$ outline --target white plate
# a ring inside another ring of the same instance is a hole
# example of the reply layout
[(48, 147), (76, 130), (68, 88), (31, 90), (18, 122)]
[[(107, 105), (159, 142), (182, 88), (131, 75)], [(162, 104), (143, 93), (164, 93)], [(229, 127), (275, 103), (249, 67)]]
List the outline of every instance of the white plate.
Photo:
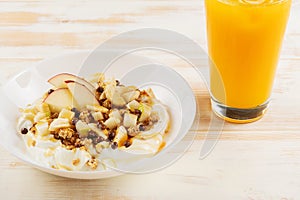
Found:
[[(28, 153), (23, 142), (22, 136), (17, 134), (16, 127), (16, 120), (19, 114), (19, 108), (27, 105), (33, 102), (51, 87), (47, 82), (49, 78), (58, 73), (67, 72), (82, 76), (91, 75), (97, 72), (105, 71), (106, 76), (114, 76), (117, 78), (121, 77), (121, 82), (127, 84), (132, 84), (141, 87), (151, 87), (159, 100), (163, 103), (168, 106), (171, 117), (171, 130), (167, 139), (165, 148), (155, 156), (156, 160), (164, 159), (162, 155), (169, 150), (175, 145), (179, 143), (186, 134), (192, 125), (195, 117), (196, 109), (196, 102), (192, 90), (182, 77), (170, 68), (154, 64), (151, 60), (139, 56), (129, 55), (121, 58), (115, 62), (107, 70), (101, 67), (96, 65), (88, 69), (81, 70), (90, 52), (77, 52), (79, 53), (68, 54), (41, 62), (36, 66), (28, 69), (13, 78), (0, 88), (0, 97), (1, 101), (0, 106), (0, 144), (15, 156), (32, 166), (48, 173), (64, 177), (83, 179), (97, 179), (110, 177), (120, 175), (122, 171), (130, 171), (130, 169), (125, 167), (119, 168), (115, 170), (109, 169), (102, 171), (85, 172), (57, 170), (45, 167), (36, 162)], [(106, 52), (99, 52), (105, 58)], [(155, 168), (145, 168), (146, 172)], [(164, 167), (156, 165), (152, 167)], [(144, 167), (142, 164), (139, 169)], [(147, 159), (151, 161), (152, 157)], [(166, 165), (169, 163), (162, 163)]]

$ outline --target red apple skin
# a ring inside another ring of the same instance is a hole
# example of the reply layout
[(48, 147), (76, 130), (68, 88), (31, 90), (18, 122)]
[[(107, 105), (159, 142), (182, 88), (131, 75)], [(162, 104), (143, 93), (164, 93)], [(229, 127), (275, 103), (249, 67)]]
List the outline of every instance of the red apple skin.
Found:
[(68, 73), (61, 73), (59, 74), (58, 74), (49, 79), (48, 82), (57, 88), (67, 88), (66, 81), (75, 81), (85, 86), (94, 94), (96, 89), (91, 83), (82, 78), (72, 74)]

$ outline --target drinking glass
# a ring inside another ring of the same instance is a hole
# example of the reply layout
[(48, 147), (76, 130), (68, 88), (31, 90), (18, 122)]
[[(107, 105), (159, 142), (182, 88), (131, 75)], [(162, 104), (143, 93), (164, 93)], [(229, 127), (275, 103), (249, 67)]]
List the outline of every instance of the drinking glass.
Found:
[(288, 19), (291, 4), (291, 0), (205, 0), (207, 24), (208, 49), (211, 62), (210, 69), (210, 84), (212, 108), (216, 114), (227, 121), (239, 123), (252, 122), (262, 117), (267, 108), (271, 92), (277, 64), (279, 60), (280, 50)]

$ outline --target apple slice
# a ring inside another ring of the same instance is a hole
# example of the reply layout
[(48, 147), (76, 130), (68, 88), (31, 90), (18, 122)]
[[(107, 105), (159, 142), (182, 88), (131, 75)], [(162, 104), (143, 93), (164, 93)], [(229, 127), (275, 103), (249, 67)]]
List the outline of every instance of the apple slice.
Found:
[(95, 105), (100, 106), (99, 102), (98, 101), (95, 97), (93, 93), (84, 85), (74, 81), (69, 81), (71, 80), (65, 82), (74, 99), (79, 107), (80, 108), (84, 108), (88, 105)]
[(69, 109), (73, 107), (75, 103), (73, 101), (72, 95), (70, 92), (68, 88), (60, 88), (55, 90), (44, 99), (43, 102), (47, 103), (49, 105), (51, 112), (58, 112), (58, 113), (64, 108), (65, 108)]
[(83, 85), (89, 89), (92, 93), (95, 93), (96, 88), (89, 82), (84, 79), (72, 74), (66, 73), (63, 73), (56, 75), (49, 79), (48, 82), (57, 88), (67, 88), (66, 81), (74, 81)]

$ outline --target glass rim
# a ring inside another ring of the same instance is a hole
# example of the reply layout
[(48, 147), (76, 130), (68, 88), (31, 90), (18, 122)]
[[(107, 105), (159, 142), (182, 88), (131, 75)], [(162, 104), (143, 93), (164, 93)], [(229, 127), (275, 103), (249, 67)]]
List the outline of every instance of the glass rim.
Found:
[(288, 1), (292, 2), (292, 0), (217, 0), (218, 2), (223, 3), (228, 5), (241, 6), (257, 7), (262, 6), (270, 6), (283, 3), (290, 2)]

